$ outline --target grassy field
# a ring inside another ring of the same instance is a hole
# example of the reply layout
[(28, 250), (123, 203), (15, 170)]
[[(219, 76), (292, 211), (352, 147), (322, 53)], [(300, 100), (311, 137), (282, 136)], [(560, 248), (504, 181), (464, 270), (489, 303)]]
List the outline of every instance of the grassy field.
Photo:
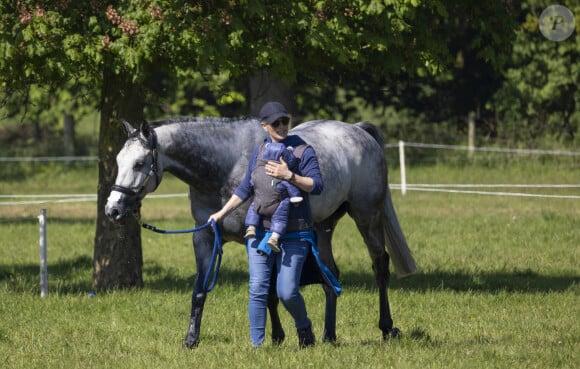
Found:
[[(403, 280), (393, 277), (390, 298), (395, 325), (404, 332), (400, 339), (383, 342), (378, 327), (378, 300), (367, 253), (351, 219), (341, 221), (335, 239), (335, 253), (344, 289), (338, 308), (336, 345), (320, 344), (309, 350), (299, 350), (290, 316), (281, 312), (288, 339), (280, 348), (268, 344), (260, 350), (251, 349), (247, 315), (247, 271), (244, 248), (238, 244), (226, 244), (218, 285), (207, 299), (200, 346), (193, 351), (182, 349), (182, 340), (187, 328), (195, 263), (189, 235), (161, 235), (143, 230), (144, 280), (143, 290), (101, 293), (90, 299), (96, 202), (0, 205), (0, 367), (13, 368), (333, 368), (580, 368), (580, 270), (580, 199), (508, 197), (410, 191), (404, 196), (392, 190), (397, 214), (422, 272)], [(580, 168), (527, 162), (493, 168), (484, 165), (453, 167), (440, 165), (410, 168), (406, 176), (409, 183), (517, 183), (580, 184)], [(1, 194), (95, 193), (97, 174), (93, 164), (70, 166), (50, 165), (33, 178), (16, 175), (0, 178)], [(175, 229), (192, 227), (185, 198), (144, 200), (142, 219), (161, 228)], [(39, 298), (39, 266), (38, 215), (41, 207), (48, 210), (49, 297)], [(318, 285), (303, 289), (316, 334), (320, 337), (324, 318), (324, 296)], [(565, 189), (519, 189), (510, 191), (580, 196), (579, 188)], [(174, 178), (166, 177), (158, 193), (185, 193), (185, 186)], [(398, 183), (398, 172), (392, 171), (391, 182)], [(5, 202), (31, 199), (1, 199)]]

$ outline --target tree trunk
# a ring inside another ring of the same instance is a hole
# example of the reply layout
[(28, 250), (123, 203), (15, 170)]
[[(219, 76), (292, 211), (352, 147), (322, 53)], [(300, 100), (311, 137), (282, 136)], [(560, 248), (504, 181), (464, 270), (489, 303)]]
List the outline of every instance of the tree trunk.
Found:
[(283, 104), (292, 116), (295, 123), (303, 117), (297, 110), (297, 106), (293, 89), (291, 88), (280, 79), (273, 77), (266, 71), (261, 71), (252, 76), (249, 81), (250, 105), (250, 113), (258, 117), (259, 111), (264, 104), (269, 101), (277, 101)]
[(135, 217), (128, 217), (123, 224), (118, 224), (108, 219), (104, 212), (106, 201), (117, 174), (116, 157), (127, 137), (119, 119), (124, 119), (135, 124), (140, 123), (143, 119), (144, 95), (142, 86), (131, 83), (122, 76), (116, 75), (112, 72), (106, 71), (103, 77), (103, 85), (101, 93), (101, 115), (99, 141), (99, 168), (97, 216), (97, 222), (94, 249), (93, 285), (95, 289), (109, 289), (139, 287), (143, 287), (142, 272), (143, 260), (142, 255), (140, 227)]
[(74, 126), (75, 122), (72, 114), (64, 114), (64, 125), (63, 132), (64, 148), (64, 152), (66, 156), (73, 156), (75, 153), (75, 135)]

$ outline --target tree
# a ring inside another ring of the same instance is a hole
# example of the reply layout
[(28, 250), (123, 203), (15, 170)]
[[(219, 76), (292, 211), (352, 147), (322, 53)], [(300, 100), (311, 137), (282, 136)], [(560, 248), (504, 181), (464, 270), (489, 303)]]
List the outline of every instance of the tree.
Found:
[(99, 1), (41, 0), (0, 0), (0, 82), (6, 91), (16, 91), (32, 84), (59, 86), (66, 81), (72, 81), (100, 91), (101, 116), (99, 146), (99, 173), (94, 284), (99, 288), (141, 286), (141, 250), (139, 228), (133, 219), (126, 227), (118, 227), (104, 217), (103, 207), (115, 175), (114, 156), (125, 137), (117, 122), (121, 117), (138, 123), (143, 117), (143, 108), (150, 97), (152, 78), (161, 71), (174, 78), (187, 78), (194, 73), (213, 75), (224, 73), (235, 79), (265, 71), (271, 76), (293, 85), (299, 75), (310, 81), (330, 78), (339, 80), (361, 70), (374, 78), (397, 73), (438, 73), (454, 60), (447, 47), (454, 23), (466, 21), (477, 23), (482, 33), (478, 47), (480, 56), (492, 63), (501, 62), (502, 51), (511, 38), (511, 19), (503, 2), (479, 5), (468, 0), (442, 1), (406, 0), (397, 1), (359, 0), (314, 1), (222, 0), (212, 1), (122, 0), (105, 3)]
[[(486, 109), (486, 105), (502, 83), (504, 70), (510, 62), (511, 48), (509, 40), (514, 38), (513, 24), (496, 15), (503, 13), (514, 21), (519, 15), (518, 9), (510, 3), (492, 2), (480, 7), (460, 1), (446, 1), (446, 15), (434, 21), (439, 27), (425, 27), (445, 39), (450, 60), (443, 70), (432, 74), (423, 68), (412, 69), (407, 68), (394, 75), (374, 75), (362, 70), (350, 78), (324, 85), (320, 83), (314, 88), (303, 91), (305, 108), (316, 115), (349, 121), (365, 119), (381, 123), (388, 137), (394, 136), (409, 140), (432, 140), (435, 136), (438, 142), (457, 143), (457, 131), (466, 130), (466, 119), (470, 112), (476, 112), (479, 118), (493, 118), (493, 113)], [(503, 38), (504, 51), (499, 54), (493, 39)], [(340, 82), (341, 89), (336, 89)]]
[[(547, 39), (539, 31), (538, 27), (540, 14), (551, 2), (536, 0), (523, 2), (520, 14), (521, 25), (518, 30), (511, 60), (505, 74), (505, 80), (490, 102), (490, 108), (494, 110), (498, 120), (497, 125), (498, 134), (511, 142), (524, 141), (531, 145), (540, 138), (549, 138), (557, 142), (577, 143), (580, 127), (580, 63), (580, 39), (577, 32), (573, 33), (570, 38), (558, 42)], [(578, 27), (578, 14), (580, 14), (580, 4), (576, 1), (562, 1), (563, 5), (567, 6), (576, 17), (576, 27)]]

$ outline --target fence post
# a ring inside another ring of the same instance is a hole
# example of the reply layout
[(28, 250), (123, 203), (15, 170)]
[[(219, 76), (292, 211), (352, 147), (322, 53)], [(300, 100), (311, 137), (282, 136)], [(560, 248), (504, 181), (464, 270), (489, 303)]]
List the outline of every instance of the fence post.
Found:
[(400, 140), (399, 143), (399, 157), (400, 161), (401, 183), (401, 191), (404, 196), (406, 193), (406, 177), (405, 158), (404, 145), (404, 141)]
[(473, 156), (475, 149), (475, 112), (469, 112), (468, 117), (468, 156), (471, 157)]
[(38, 217), (40, 225), (40, 279), (41, 293), (41, 297), (45, 297), (48, 293), (48, 274), (47, 267), (48, 269), (47, 260), (47, 253), (46, 230), (46, 209), (41, 209), (40, 214)]

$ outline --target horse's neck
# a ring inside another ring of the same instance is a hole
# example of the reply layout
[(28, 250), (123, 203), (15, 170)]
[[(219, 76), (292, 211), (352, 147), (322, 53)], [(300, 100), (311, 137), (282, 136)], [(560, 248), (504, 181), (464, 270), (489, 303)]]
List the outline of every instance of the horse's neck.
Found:
[(247, 160), (256, 143), (262, 139), (263, 133), (255, 121), (246, 120), (244, 121), (220, 122), (188, 122), (163, 125), (155, 129), (158, 137), (159, 150), (163, 157), (164, 170), (168, 171), (194, 188), (202, 189), (221, 187), (231, 177), (237, 166), (247, 164)]

